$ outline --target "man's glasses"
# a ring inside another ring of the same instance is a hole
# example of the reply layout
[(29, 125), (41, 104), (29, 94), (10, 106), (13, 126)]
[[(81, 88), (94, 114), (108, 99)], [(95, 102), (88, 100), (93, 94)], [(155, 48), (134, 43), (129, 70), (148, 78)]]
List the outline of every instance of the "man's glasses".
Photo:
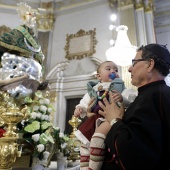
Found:
[(132, 62), (132, 66), (134, 67), (136, 63), (141, 61), (145, 61), (147, 59), (135, 59), (137, 60), (133, 59)]

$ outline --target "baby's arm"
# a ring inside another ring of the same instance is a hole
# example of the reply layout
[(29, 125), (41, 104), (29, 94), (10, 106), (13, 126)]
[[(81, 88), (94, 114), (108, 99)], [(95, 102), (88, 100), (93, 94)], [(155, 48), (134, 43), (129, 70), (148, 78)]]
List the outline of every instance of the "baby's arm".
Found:
[(86, 116), (87, 112), (88, 104), (89, 104), (90, 98), (87, 92), (80, 101), (80, 102), (76, 107), (74, 112), (74, 116), (84, 118)]
[(80, 117), (81, 113), (82, 115), (83, 110), (81, 106), (77, 106), (74, 111), (74, 116), (76, 117)]

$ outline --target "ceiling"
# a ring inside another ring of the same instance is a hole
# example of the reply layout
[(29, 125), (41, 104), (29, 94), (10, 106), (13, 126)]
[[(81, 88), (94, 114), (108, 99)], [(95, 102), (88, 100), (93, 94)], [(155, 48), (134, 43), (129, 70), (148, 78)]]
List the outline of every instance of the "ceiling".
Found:
[[(154, 0), (155, 4), (154, 18), (154, 22), (157, 34), (158, 33), (164, 31), (170, 31), (170, 0)], [(68, 12), (75, 11), (76, 9), (79, 10), (97, 5), (101, 3), (104, 3), (108, 0), (53, 0), (55, 8), (56, 11), (58, 15), (63, 13)], [(0, 12), (4, 12), (8, 11), (9, 13), (13, 12), (12, 13), (16, 12), (16, 7), (17, 3), (21, 2), (25, 2), (33, 9), (35, 9), (40, 8), (40, 4), (43, 2), (51, 2), (52, 0), (9, 0), (0, 0)]]

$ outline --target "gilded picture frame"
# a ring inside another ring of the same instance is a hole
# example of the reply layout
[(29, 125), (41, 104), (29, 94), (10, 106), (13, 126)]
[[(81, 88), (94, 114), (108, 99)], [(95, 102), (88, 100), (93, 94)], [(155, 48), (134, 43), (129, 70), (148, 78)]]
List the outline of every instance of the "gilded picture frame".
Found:
[(89, 57), (96, 52), (95, 47), (97, 43), (96, 36), (96, 28), (94, 28), (94, 30), (85, 31), (81, 29), (75, 34), (66, 35), (66, 44), (65, 48), (64, 48), (66, 52), (66, 56), (65, 56), (68, 60), (75, 59), (83, 59), (81, 58), (90, 56)]

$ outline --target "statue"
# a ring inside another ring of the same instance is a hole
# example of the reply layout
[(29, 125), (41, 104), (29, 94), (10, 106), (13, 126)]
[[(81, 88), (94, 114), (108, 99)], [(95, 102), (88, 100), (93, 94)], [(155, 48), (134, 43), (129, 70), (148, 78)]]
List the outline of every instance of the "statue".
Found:
[(17, 4), (17, 11), (19, 16), (24, 24), (19, 26), (7, 33), (3, 33), (0, 37), (0, 95), (1, 100), (0, 107), (0, 125), (6, 127), (1, 136), (0, 141), (0, 147), (1, 151), (0, 156), (0, 169), (12, 169), (12, 164), (16, 161), (16, 157), (21, 157), (21, 152), (18, 147), (17, 140), (19, 138), (16, 131), (18, 123), (25, 119), (29, 113), (29, 109), (27, 106), (28, 101), (24, 100), (27, 96), (28, 98), (33, 99), (37, 90), (45, 90), (48, 85), (48, 81), (42, 82), (44, 56), (42, 52), (41, 47), (35, 35), (35, 28), (36, 18), (30, 6), (22, 2)]
[(23, 104), (23, 99), (27, 96), (33, 97), (34, 93), (38, 90), (46, 89), (48, 82), (46, 81), (42, 83), (41, 80), (43, 75), (43, 71), (44, 65), (43, 67), (44, 56), (42, 52), (41, 47), (35, 35), (35, 28), (36, 18), (34, 13), (29, 6), (25, 3), (22, 2), (17, 4), (18, 5), (17, 10), (19, 16), (24, 24), (17, 27), (11, 31), (7, 33), (2, 34), (0, 37), (0, 54), (1, 62), (0, 67), (1, 65), (0, 72), (1, 72), (0, 89), (2, 91), (6, 91), (20, 103)]

